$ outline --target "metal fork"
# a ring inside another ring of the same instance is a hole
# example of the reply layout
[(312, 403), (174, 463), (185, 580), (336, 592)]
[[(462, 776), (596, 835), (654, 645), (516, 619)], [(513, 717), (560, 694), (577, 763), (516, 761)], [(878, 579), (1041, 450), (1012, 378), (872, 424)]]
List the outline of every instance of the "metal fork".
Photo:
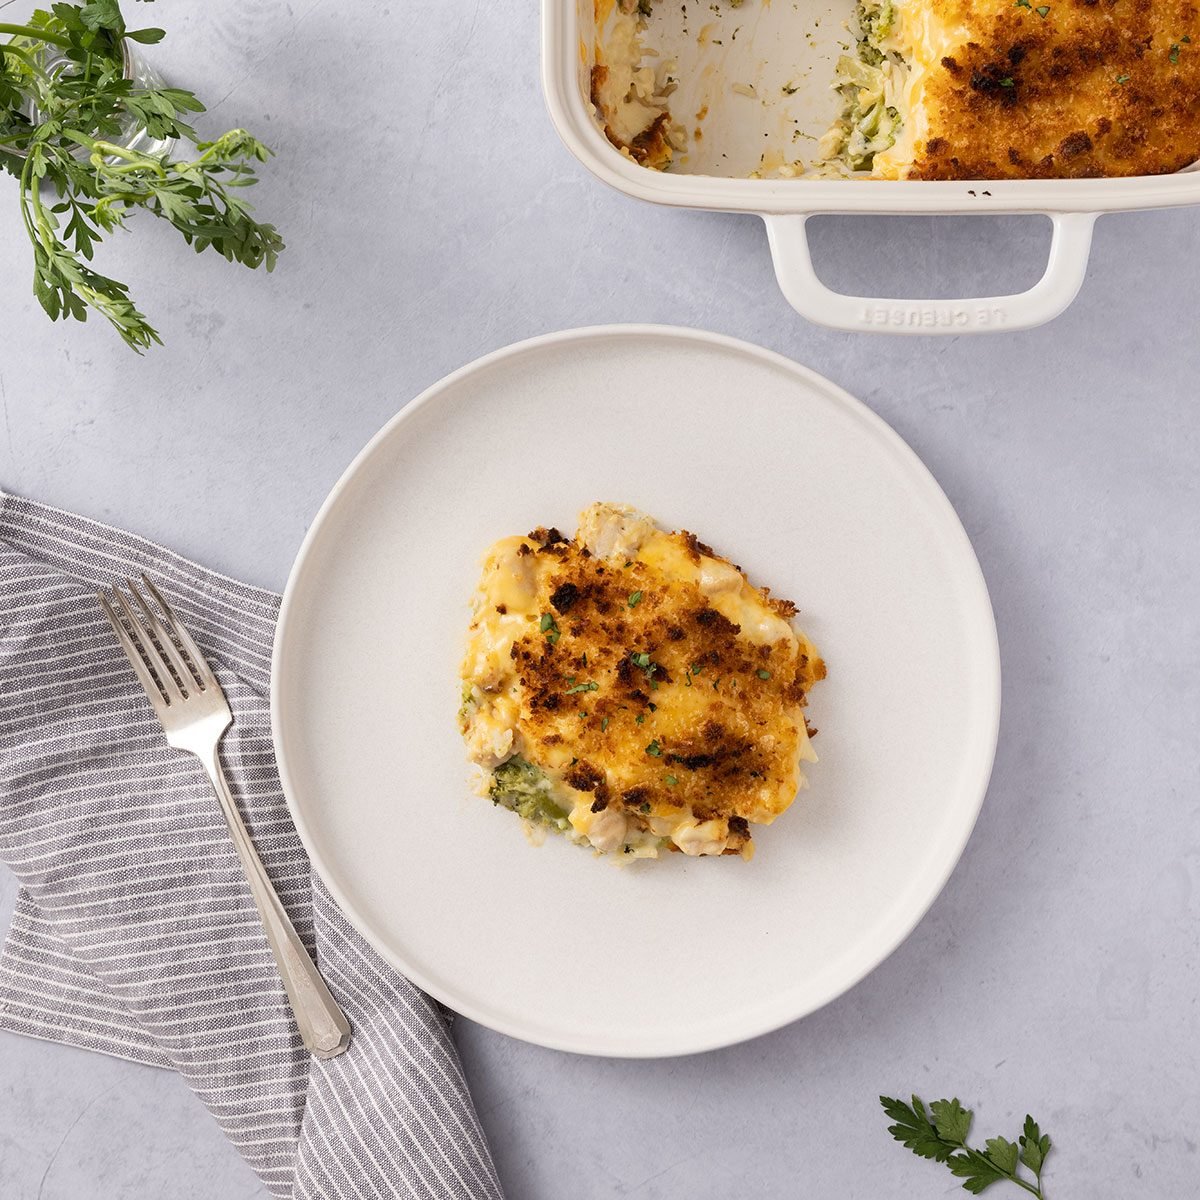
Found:
[(144, 573), (141, 580), (158, 608), (157, 614), (134, 581), (126, 579), (133, 606), (119, 588), (113, 588), (120, 616), (104, 591), (98, 593), (99, 601), (155, 711), (170, 745), (198, 757), (217, 795), (283, 981), (305, 1047), (319, 1059), (333, 1058), (348, 1049), (352, 1029), (308, 954), (271, 884), (232, 796), (219, 760), (218, 744), (234, 718), (216, 676), (153, 582)]

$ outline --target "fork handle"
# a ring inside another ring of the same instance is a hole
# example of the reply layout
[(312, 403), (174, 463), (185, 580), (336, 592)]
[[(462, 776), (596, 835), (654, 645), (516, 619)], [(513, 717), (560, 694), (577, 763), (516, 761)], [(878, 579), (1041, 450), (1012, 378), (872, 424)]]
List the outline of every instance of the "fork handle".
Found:
[(233, 798), (219, 760), (218, 750), (214, 746), (211, 757), (200, 757), (219, 800), (286, 990), (304, 1045), (318, 1059), (334, 1058), (348, 1048), (351, 1035), (350, 1023), (333, 997), (297, 933), (276, 892), (259, 857)]

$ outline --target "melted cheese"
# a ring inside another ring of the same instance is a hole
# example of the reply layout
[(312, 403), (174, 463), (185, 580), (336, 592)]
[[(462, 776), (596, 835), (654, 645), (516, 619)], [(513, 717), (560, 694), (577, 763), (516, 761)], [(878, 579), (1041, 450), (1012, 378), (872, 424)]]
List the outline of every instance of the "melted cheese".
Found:
[(928, 4), (893, 0), (895, 15), (892, 36), (879, 48), (897, 53), (904, 63), (890, 63), (888, 102), (899, 110), (903, 122), (900, 135), (893, 146), (875, 156), (872, 175), (877, 178), (900, 179), (906, 176), (919, 149), (927, 141), (929, 120), (925, 104), (925, 91), (934, 71), (941, 68), (942, 59), (970, 35), (965, 28), (944, 24)]
[(635, 13), (616, 12), (603, 46), (598, 44), (595, 49), (595, 65), (604, 69), (596, 74), (594, 101), (602, 114), (605, 123), (618, 142), (628, 145), (652, 126), (665, 110), (666, 104), (653, 62), (647, 62), (647, 53), (641, 42), (641, 25)]

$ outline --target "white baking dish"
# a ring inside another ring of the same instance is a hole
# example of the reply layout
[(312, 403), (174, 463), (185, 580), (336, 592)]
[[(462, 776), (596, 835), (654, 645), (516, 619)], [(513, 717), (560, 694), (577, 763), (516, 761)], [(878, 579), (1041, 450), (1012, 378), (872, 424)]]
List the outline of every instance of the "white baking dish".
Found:
[[(690, 130), (699, 124), (703, 133), (667, 173), (652, 171), (623, 156), (605, 137), (590, 103), (590, 78), (597, 38), (596, 11), (612, 20), (608, 0), (543, 0), (543, 85), (552, 120), (567, 146), (597, 177), (633, 197), (678, 207), (759, 214), (765, 221), (779, 284), (790, 303), (807, 319), (839, 329), (914, 334), (941, 334), (1025, 329), (1048, 321), (1063, 311), (1076, 296), (1086, 273), (1093, 223), (1100, 213), (1200, 203), (1200, 173), (1190, 170), (1171, 175), (1091, 180), (905, 181), (823, 178), (747, 178), (765, 152), (768, 166), (788, 158), (827, 128), (838, 103), (831, 86), (836, 56), (844, 50), (853, 0), (747, 0), (739, 7), (702, 0), (674, 0), (653, 6), (645, 43), (678, 62), (679, 89), (671, 97), (671, 113)], [(1054, 224), (1048, 263), (1042, 278), (1024, 293), (975, 299), (913, 300), (851, 297), (827, 289), (813, 270), (806, 233), (807, 218), (819, 213), (868, 214), (1046, 214)]]

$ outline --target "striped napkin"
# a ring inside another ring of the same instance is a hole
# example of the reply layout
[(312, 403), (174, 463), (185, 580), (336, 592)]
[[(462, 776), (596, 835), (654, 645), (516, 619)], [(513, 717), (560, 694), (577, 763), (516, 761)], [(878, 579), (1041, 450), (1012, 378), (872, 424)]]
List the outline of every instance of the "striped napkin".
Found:
[[(300, 1200), (394, 1197), (497, 1198), (502, 1194), (444, 1017), (436, 1004), (387, 966), (348, 924), (311, 871), (283, 799), (270, 739), (268, 695), (270, 650), (279, 597), (215, 574), (137, 537), (0, 492), (0, 856), (21, 882), (16, 912), (0, 961), (0, 1028), (175, 1069), (183, 1075), (272, 1195)], [(355, 1028), (350, 1051), (325, 1063), (309, 1058), (290, 1019), (286, 997), (215, 797), (195, 760), (170, 748), (94, 597), (95, 587), (144, 571), (154, 577), (214, 667), (236, 721), (223, 743), (224, 761), (254, 841), (289, 913)]]

